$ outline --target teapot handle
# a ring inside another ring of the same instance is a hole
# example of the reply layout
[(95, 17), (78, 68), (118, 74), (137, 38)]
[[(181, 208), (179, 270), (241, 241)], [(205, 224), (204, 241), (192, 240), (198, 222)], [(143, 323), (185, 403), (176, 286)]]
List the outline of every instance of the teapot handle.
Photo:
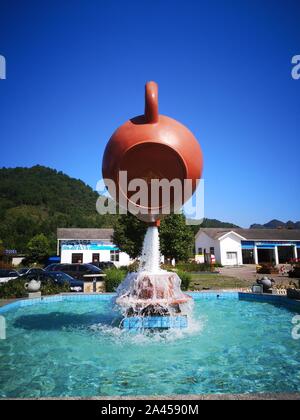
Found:
[(156, 82), (151, 81), (146, 83), (145, 90), (145, 116), (148, 123), (156, 123), (159, 121), (158, 102), (158, 86)]

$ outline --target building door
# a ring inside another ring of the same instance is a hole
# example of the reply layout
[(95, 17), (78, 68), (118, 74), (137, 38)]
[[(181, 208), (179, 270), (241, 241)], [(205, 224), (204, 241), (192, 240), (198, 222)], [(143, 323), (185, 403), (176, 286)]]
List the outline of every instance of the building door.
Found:
[(279, 262), (280, 264), (284, 264), (290, 262), (294, 257), (294, 246), (278, 246), (278, 252)]
[(242, 249), (242, 252), (243, 264), (255, 264), (254, 257), (254, 250), (252, 249)]
[(83, 263), (83, 253), (72, 253), (72, 264), (81, 263)]
[(227, 252), (227, 260), (229, 265), (238, 265), (238, 257), (237, 252)]
[(261, 264), (274, 264), (275, 262), (275, 257), (274, 248), (258, 248), (257, 252), (258, 254), (258, 263)]

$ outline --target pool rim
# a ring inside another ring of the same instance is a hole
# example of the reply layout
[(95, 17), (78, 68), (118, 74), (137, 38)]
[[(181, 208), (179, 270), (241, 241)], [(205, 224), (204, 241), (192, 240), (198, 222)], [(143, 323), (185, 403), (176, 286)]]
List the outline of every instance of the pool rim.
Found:
[[(243, 292), (231, 290), (214, 290), (210, 291), (197, 291), (185, 292), (195, 300), (226, 299), (268, 303), (284, 307), (291, 310), (295, 310), (300, 312), (300, 300), (294, 300), (282, 295), (262, 294), (256, 294), (247, 292)], [(15, 309), (47, 303), (56, 303), (66, 301), (83, 301), (96, 300), (109, 301), (117, 294), (113, 293), (62, 293), (56, 295), (44, 296), (37, 298), (4, 299), (0, 299), (0, 315)]]

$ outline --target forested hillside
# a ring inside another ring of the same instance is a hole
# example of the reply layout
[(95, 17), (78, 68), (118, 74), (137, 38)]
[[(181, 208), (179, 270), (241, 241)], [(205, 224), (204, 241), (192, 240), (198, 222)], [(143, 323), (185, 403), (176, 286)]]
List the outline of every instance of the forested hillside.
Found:
[(80, 180), (73, 179), (61, 172), (41, 166), (29, 168), (0, 169), (0, 238), (7, 249), (16, 249), (20, 252), (24, 251), (29, 240), (37, 234), (44, 233), (51, 242), (53, 251), (55, 250), (56, 232), (57, 227), (111, 227), (115, 216), (100, 216), (96, 211), (96, 203), (98, 194)]

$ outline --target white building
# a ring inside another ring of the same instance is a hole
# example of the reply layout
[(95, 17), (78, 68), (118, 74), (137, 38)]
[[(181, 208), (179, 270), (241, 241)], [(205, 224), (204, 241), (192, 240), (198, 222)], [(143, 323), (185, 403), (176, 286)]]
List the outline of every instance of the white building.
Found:
[(216, 261), (225, 266), (231, 265), (254, 264), (266, 263), (283, 264), (288, 262), (293, 259), (300, 259), (300, 230), (276, 229), (239, 229), (201, 228), (196, 235), (195, 239), (196, 261), (211, 263), (211, 256), (215, 257)]
[(121, 251), (118, 247), (114, 245), (112, 239), (113, 233), (113, 229), (82, 229), (65, 228), (61, 229), (57, 229), (57, 255), (59, 255), (61, 259), (61, 263), (79, 263), (104, 262), (111, 261), (118, 267), (127, 265), (131, 263), (129, 255)]

